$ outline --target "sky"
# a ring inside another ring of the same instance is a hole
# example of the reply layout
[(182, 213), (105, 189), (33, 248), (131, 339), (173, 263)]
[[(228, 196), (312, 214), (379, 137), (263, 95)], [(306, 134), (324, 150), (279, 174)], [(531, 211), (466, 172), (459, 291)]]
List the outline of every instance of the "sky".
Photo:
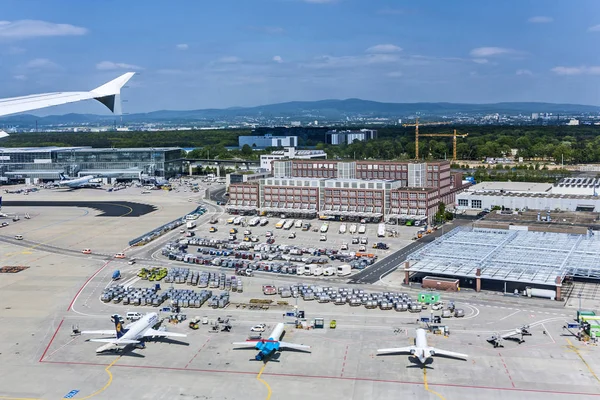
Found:
[[(125, 113), (262, 105), (288, 101), (357, 98), (386, 102), (439, 102), (484, 103), (515, 101), (535, 101), (600, 105), (600, 1), (594, 0), (406, 1), (402, 0), (181, 0), (169, 2), (156, 0), (102, 1), (62, 0), (1, 0), (0, 5), (0, 98), (46, 92), (91, 89), (128, 71), (139, 72), (123, 91)], [(100, 104), (86, 103), (53, 108), (49, 114), (76, 112), (105, 113)]]

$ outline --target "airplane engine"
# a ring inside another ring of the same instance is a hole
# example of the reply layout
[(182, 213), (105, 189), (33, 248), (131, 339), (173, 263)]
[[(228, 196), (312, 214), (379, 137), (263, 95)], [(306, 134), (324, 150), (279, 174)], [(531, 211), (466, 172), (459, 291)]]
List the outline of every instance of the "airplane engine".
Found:
[(429, 350), (429, 352), (430, 356), (434, 356), (435, 355), (435, 351), (433, 350)]
[(416, 351), (416, 349), (411, 349), (410, 352), (411, 355), (415, 355)]

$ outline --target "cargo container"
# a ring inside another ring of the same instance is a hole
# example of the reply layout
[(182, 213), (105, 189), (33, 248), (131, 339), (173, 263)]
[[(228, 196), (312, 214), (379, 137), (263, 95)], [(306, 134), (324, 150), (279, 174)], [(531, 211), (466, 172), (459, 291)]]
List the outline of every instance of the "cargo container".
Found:
[(424, 288), (440, 290), (447, 291), (458, 291), (459, 283), (459, 279), (441, 277), (427, 276), (422, 279), (422, 287)]
[(556, 294), (557, 293), (553, 290), (546, 289), (542, 289), (527, 287), (523, 294), (527, 296), (528, 297), (538, 297), (545, 298), (553, 300), (555, 300)]

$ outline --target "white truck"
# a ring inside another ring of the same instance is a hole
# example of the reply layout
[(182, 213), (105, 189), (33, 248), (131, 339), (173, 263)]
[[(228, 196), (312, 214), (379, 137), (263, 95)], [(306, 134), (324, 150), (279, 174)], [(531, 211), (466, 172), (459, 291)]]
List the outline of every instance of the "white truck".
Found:
[(303, 221), (299, 219), (295, 221), (294, 226), (296, 228), (302, 228), (303, 224)]
[(377, 236), (380, 237), (385, 237), (386, 228), (385, 223), (380, 223), (378, 226)]
[(337, 267), (337, 275), (340, 276), (346, 276), (351, 274), (351, 267), (349, 264), (345, 264)]
[(287, 230), (291, 229), (294, 224), (294, 220), (290, 220), (292, 219), (286, 221), (283, 227), (283, 229)]
[(329, 223), (325, 222), (326, 223), (323, 223), (320, 229), (321, 234), (322, 233), (326, 233), (327, 232), (329, 227)]
[(193, 229), (197, 227), (195, 226), (197, 226), (195, 221), (188, 221), (186, 224), (187, 229)]
[(358, 229), (358, 233), (361, 234), (365, 234), (366, 232), (366, 225), (362, 224), (361, 224)]
[(345, 234), (347, 229), (347, 227), (345, 223), (343, 223), (340, 225), (339, 232), (341, 234)]
[(323, 275), (326, 276), (332, 276), (336, 274), (336, 268), (334, 267), (327, 267), (323, 269)]
[(312, 271), (311, 271), (314, 276), (319, 276), (323, 275), (324, 271), (323, 272), (323, 267), (319, 265), (316, 265), (313, 269), (312, 267)]
[(349, 229), (349, 233), (351, 234), (355, 234), (357, 230), (357, 225), (355, 224), (351, 224)]
[(266, 226), (268, 223), (268, 219), (266, 218), (261, 218), (260, 221), (260, 226)]

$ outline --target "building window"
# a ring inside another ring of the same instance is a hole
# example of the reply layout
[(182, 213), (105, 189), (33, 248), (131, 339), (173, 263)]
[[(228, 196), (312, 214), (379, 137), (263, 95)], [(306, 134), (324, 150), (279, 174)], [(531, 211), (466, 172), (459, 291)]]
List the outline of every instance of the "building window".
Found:
[(476, 209), (481, 209), (482, 207), (482, 201), (480, 200), (471, 200), (471, 208)]
[(458, 202), (458, 206), (468, 207), (468, 199), (459, 199)]

